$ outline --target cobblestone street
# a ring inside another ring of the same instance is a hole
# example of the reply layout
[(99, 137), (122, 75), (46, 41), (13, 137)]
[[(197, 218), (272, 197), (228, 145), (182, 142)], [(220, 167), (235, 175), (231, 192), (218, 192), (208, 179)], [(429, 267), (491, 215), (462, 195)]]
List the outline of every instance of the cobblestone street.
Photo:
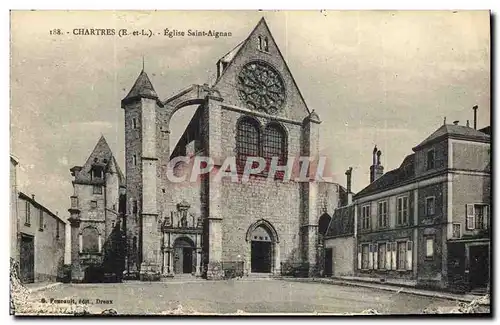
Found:
[(73, 299), (77, 302), (88, 301), (90, 310), (98, 313), (105, 309), (113, 308), (120, 314), (160, 314), (167, 311), (182, 309), (183, 312), (216, 313), (236, 313), (240, 311), (251, 313), (358, 313), (368, 309), (374, 309), (380, 313), (402, 314), (419, 313), (426, 308), (446, 307), (455, 305), (454, 301), (365, 288), (315, 283), (295, 283), (276, 280), (249, 280), (205, 281), (173, 280), (169, 282), (132, 282), (117, 284), (65, 284), (32, 293), (32, 298), (41, 301), (45, 299), (46, 303), (56, 300), (64, 300)]

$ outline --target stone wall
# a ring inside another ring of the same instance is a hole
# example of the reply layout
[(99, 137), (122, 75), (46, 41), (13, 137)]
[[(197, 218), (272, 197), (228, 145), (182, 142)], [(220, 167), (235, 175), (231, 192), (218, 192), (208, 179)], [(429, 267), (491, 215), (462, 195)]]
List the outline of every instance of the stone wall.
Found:
[[(65, 240), (65, 223), (61, 220), (25, 200), (20, 198), (18, 202), (19, 232), (34, 237), (34, 264), (35, 282), (55, 281), (57, 277), (59, 268), (64, 264)], [(30, 208), (31, 216), (29, 225), (26, 222), (26, 204), (30, 204)], [(43, 214), (43, 224), (40, 226), (40, 210)], [(21, 237), (19, 234), (17, 244), (19, 248)], [(22, 259), (23, 255), (18, 257)], [(16, 245), (16, 243), (11, 244)]]

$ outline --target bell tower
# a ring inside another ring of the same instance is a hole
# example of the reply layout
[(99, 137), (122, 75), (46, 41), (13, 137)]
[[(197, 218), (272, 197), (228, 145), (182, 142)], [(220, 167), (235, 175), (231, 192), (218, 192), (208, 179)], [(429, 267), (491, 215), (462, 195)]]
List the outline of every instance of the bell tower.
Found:
[(121, 102), (121, 106), (124, 110), (125, 118), (125, 143), (126, 175), (127, 219), (128, 259), (129, 263), (128, 268), (131, 277), (139, 275), (141, 280), (159, 280), (160, 268), (159, 260), (160, 256), (159, 237), (156, 226), (158, 217), (157, 198), (157, 165), (158, 161), (156, 149), (156, 121), (157, 109), (163, 106), (147, 74), (143, 69), (127, 96)]

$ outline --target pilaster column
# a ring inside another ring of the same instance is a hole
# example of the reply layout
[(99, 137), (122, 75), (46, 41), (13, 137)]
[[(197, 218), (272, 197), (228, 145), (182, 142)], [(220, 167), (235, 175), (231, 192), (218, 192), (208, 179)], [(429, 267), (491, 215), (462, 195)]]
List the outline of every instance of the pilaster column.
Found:
[(168, 255), (168, 274), (171, 276), (173, 276), (173, 253), (172, 248), (169, 248), (167, 253)]
[(274, 247), (275, 261), (274, 274), (279, 276), (280, 274), (281, 276), (281, 265), (280, 252), (280, 248), (279, 243), (275, 243)]
[(79, 215), (80, 211), (76, 209), (68, 209), (72, 216), (68, 219), (71, 227), (71, 282), (80, 282), (83, 280), (84, 276), (82, 269), (81, 270), (80, 257), (81, 246), (80, 225), (81, 221)]

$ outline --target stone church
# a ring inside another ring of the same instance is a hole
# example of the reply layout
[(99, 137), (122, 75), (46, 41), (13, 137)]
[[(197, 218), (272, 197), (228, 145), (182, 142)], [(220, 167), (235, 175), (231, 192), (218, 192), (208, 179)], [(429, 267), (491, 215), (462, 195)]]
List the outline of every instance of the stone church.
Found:
[[(165, 100), (161, 100), (145, 71), (141, 71), (130, 91), (121, 102), (125, 117), (125, 152), (127, 240), (127, 261), (126, 272), (143, 280), (154, 280), (179, 274), (190, 274), (216, 280), (233, 269), (246, 275), (259, 274), (279, 274), (285, 269), (302, 268), (309, 276), (322, 271), (322, 238), (327, 226), (319, 227), (320, 216), (331, 216), (333, 212), (347, 197), (346, 189), (334, 183), (285, 181), (278, 174), (269, 182), (267, 178), (267, 167), (261, 174), (252, 176), (249, 182), (234, 182), (227, 177), (218, 183), (209, 177), (199, 177), (196, 182), (173, 183), (167, 176), (170, 161), (177, 156), (205, 156), (214, 159), (214, 170), (219, 170), (226, 157), (235, 157), (240, 168), (247, 157), (279, 158), (279, 163), (284, 164), (290, 158), (302, 156), (318, 157), (320, 120), (316, 113), (309, 109), (275, 41), (265, 20), (261, 19), (246, 39), (216, 62), (217, 80), (211, 85), (192, 85)], [(197, 109), (176, 146), (170, 149), (170, 121), (173, 114), (184, 107), (194, 105)], [(187, 168), (186, 162), (175, 165), (174, 172), (182, 174)]]

